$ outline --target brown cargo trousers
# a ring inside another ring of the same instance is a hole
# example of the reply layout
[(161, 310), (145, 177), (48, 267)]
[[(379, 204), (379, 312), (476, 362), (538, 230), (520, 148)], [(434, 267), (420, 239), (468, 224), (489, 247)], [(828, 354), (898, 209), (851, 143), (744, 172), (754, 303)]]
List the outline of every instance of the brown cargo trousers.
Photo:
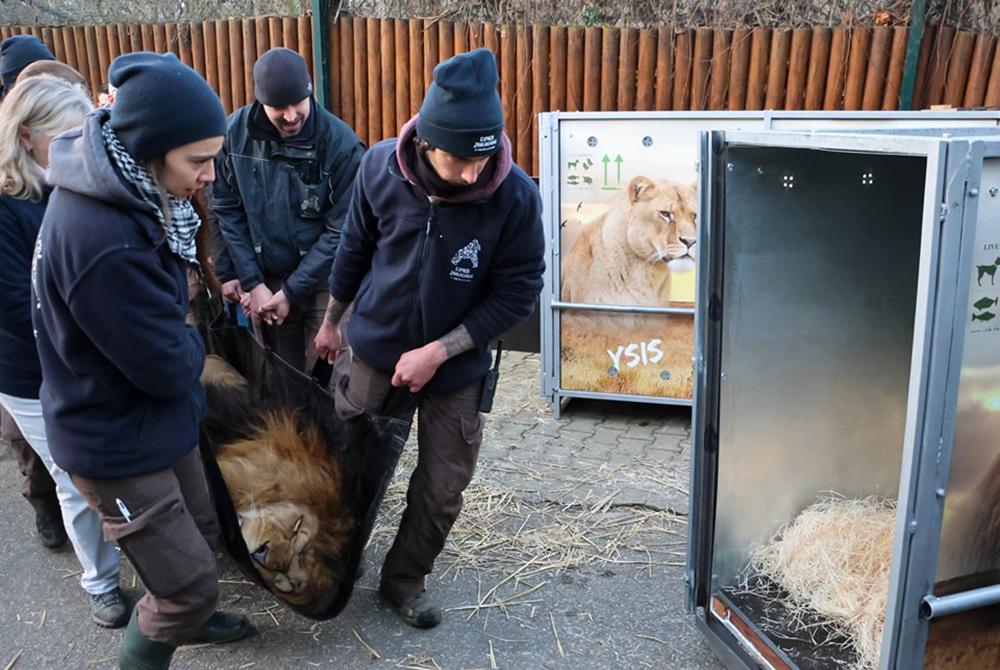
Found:
[[(156, 642), (177, 645), (187, 642), (214, 612), (218, 598), (218, 570), (213, 550), (221, 547), (220, 529), (198, 451), (196, 447), (170, 468), (138, 476), (112, 479), (94, 479), (71, 475), (73, 481), (90, 506), (101, 516), (105, 539), (117, 541), (140, 577), (147, 592), (136, 605), (139, 628), (145, 636)], [(119, 500), (128, 513), (120, 509)]]
[[(472, 479), (482, 440), (484, 417), (478, 410), (481, 382), (476, 382), (457, 390), (444, 393), (427, 393), (421, 396), (418, 407), (418, 460), (409, 482), (406, 505), (395, 540), (384, 561), (381, 574), (380, 593), (391, 601), (399, 603), (424, 591), (426, 575), (432, 572), (434, 562), (462, 508), (462, 493)], [(355, 357), (351, 361), (346, 384), (338, 384), (336, 394), (336, 411), (343, 420), (366, 411), (374, 412), (380, 409), (391, 387), (391, 375), (373, 369)]]
[(38, 515), (57, 519), (61, 518), (61, 508), (57, 497), (55, 483), (42, 461), (21, 434), (14, 420), (4, 410), (0, 409), (0, 437), (7, 441), (16, 458), (20, 471), (24, 478), (22, 485), (22, 494)]

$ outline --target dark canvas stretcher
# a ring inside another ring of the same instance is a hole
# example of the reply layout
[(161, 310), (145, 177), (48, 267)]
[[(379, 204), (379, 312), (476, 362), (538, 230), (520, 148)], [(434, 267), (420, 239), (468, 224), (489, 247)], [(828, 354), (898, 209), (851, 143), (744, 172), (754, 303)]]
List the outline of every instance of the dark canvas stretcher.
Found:
[[(253, 405), (263, 411), (294, 407), (300, 419), (316, 425), (329, 451), (337, 456), (340, 463), (344, 492), (355, 526), (339, 582), (315, 607), (305, 608), (286, 603), (293, 610), (311, 619), (324, 620), (338, 616), (350, 597), (363, 549), (370, 535), (383, 497), (409, 432), (415, 405), (413, 396), (405, 391), (390, 395), (378, 416), (365, 415), (343, 422), (335, 414), (333, 396), (317, 379), (300, 373), (255, 340), (248, 329), (232, 325), (224, 312), (213, 319), (210, 326), (200, 326), (208, 353), (221, 356), (248, 380)], [(228, 552), (248, 578), (263, 588), (268, 587), (255, 568), (241, 534), (235, 509), (216, 460), (213, 437), (203, 424), (201, 450), (208, 481), (217, 509), (224, 542)], [(196, 313), (208, 314), (207, 305), (196, 306)]]

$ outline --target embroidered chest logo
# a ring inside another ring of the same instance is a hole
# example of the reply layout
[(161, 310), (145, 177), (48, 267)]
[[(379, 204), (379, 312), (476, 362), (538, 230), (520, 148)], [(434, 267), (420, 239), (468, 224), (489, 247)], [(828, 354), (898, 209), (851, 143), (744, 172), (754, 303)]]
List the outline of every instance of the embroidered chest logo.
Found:
[(463, 282), (471, 282), (474, 277), (473, 271), (479, 267), (479, 254), (481, 250), (481, 246), (479, 240), (474, 240), (457, 251), (451, 260), (453, 267), (449, 275), (453, 280)]

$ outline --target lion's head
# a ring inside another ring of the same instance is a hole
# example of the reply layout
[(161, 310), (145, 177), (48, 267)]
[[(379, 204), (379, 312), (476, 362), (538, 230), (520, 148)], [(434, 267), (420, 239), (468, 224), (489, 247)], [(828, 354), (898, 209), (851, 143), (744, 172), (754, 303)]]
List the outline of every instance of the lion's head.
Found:
[(666, 180), (653, 181), (647, 177), (639, 176), (632, 179), (627, 186), (626, 193), (629, 203), (627, 233), (627, 242), (630, 249), (636, 256), (651, 263), (666, 262), (670, 270), (676, 272), (688, 272), (695, 268), (697, 234), (695, 206), (695, 188)]
[(254, 565), (264, 580), (285, 599), (297, 604), (310, 598), (309, 594), (330, 581), (329, 569), (324, 565), (317, 554), (315, 541), (320, 531), (318, 519), (314, 513), (299, 504), (287, 502), (279, 502), (260, 507), (252, 507), (239, 512), (240, 529)]
[(336, 457), (329, 453), (315, 425), (305, 421), (301, 427), (293, 409), (263, 413), (257, 422), (258, 427), (245, 439), (222, 445), (217, 454), (217, 461), (230, 493), (247, 549), (258, 573), (275, 594), (293, 605), (320, 610), (337, 592), (336, 585), (344, 572), (355, 525), (342, 491), (340, 467)]

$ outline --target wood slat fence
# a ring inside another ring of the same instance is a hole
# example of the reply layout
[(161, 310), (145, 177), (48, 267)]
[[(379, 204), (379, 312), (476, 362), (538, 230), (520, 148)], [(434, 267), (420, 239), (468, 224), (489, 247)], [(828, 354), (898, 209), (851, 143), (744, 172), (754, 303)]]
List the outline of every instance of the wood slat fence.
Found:
[[(482, 46), (496, 53), (501, 77), (500, 92), (517, 163), (535, 175), (538, 171), (537, 113), (547, 111), (684, 110), (897, 110), (908, 34), (908, 27), (698, 28), (687, 30), (460, 23), (423, 19), (383, 19), (343, 16), (329, 25), (331, 108), (369, 144), (396, 134), (400, 126), (417, 112), (436, 63), (455, 54)], [(119, 54), (135, 50), (172, 51), (202, 74), (219, 93), (227, 112), (253, 99), (252, 65), (269, 47), (284, 46), (300, 51), (312, 68), (311, 18), (273, 16), (177, 24), (50, 27), (0, 27), (0, 37), (31, 32), (44, 41), (58, 58), (82, 72), (95, 92), (104, 81), (109, 63)], [(995, 36), (962, 31), (949, 26), (927, 26), (921, 44), (913, 107), (947, 104), (957, 107), (1000, 106), (1000, 54)]]

